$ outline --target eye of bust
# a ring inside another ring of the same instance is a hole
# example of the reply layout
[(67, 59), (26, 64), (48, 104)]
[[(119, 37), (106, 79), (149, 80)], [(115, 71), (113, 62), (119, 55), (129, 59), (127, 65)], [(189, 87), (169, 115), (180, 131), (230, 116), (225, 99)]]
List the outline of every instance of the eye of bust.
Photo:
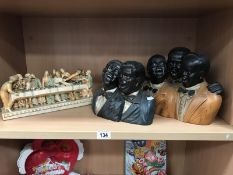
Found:
[(158, 65), (162, 66), (166, 65), (162, 62)]
[(109, 66), (107, 70), (109, 71), (112, 71), (112, 68), (110, 67)]

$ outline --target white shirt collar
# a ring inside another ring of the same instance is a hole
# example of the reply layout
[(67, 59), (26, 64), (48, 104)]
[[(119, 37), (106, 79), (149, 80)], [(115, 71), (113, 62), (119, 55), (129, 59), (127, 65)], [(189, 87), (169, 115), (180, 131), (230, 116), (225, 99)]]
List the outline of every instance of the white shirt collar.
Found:
[(139, 92), (140, 91), (135, 91), (137, 92), (134, 92), (128, 95), (135, 95), (136, 96)]
[(106, 92), (112, 92), (110, 93), (116, 92), (114, 91), (118, 88), (113, 88), (115, 89), (106, 90)]

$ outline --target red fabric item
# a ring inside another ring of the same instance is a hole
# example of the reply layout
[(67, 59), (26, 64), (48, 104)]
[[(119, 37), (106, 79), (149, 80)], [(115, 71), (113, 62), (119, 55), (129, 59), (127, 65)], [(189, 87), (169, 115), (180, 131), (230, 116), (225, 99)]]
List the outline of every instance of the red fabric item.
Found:
[(34, 153), (30, 154), (26, 161), (25, 165), (26, 173), (28, 175), (45, 175), (43, 174), (50, 175), (68, 175), (72, 170), (77, 160), (77, 159), (79, 152), (78, 147), (74, 140), (35, 140), (32, 144), (33, 152)]

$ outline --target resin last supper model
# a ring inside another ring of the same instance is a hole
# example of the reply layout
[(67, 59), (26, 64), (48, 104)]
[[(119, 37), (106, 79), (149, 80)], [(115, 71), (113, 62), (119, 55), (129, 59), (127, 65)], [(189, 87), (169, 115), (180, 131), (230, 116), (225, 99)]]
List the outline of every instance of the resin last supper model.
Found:
[(33, 74), (26, 73), (24, 77), (20, 74), (14, 75), (8, 78), (10, 79), (2, 85), (0, 93), (3, 104), (2, 114), (3, 120), (5, 120), (33, 115), (56, 111), (66, 109), (82, 106), (86, 105), (91, 104), (92, 96), (92, 79), (90, 70), (85, 71), (81, 70), (76, 71), (75, 73), (71, 74), (63, 69), (57, 70), (54, 69), (52, 73), (45, 71), (42, 81)]

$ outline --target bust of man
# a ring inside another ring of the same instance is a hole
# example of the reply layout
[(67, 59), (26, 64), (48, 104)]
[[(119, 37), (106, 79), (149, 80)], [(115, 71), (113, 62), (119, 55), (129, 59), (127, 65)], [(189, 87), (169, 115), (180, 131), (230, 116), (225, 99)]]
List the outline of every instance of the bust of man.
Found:
[(178, 93), (179, 91), (177, 102), (177, 116), (178, 120), (194, 124), (198, 124), (202, 125), (209, 124), (213, 121), (221, 105), (222, 100), (221, 96), (215, 93), (208, 91), (208, 85), (206, 81), (205, 82), (205, 77), (208, 72), (210, 67), (210, 63), (206, 56), (200, 54), (194, 53), (188, 53), (184, 58), (182, 64), (183, 73), (182, 78), (182, 82), (183, 88), (179, 88)]
[(169, 52), (168, 57), (167, 64), (168, 70), (171, 80), (172, 83), (181, 83), (182, 71), (181, 66), (184, 56), (191, 52), (190, 51), (188, 48), (182, 47), (175, 47)]
[(124, 97), (125, 101), (124, 107), (123, 110), (122, 118), (121, 120), (128, 123), (144, 125), (148, 125), (152, 123), (153, 122), (155, 107), (155, 102), (153, 97), (149, 96), (143, 91), (141, 90), (145, 77), (145, 70), (144, 66), (140, 63), (135, 61), (128, 61), (124, 63), (123, 62), (119, 78), (119, 82), (118, 86)]
[(102, 74), (103, 88), (97, 91), (96, 92), (93, 97), (92, 108), (94, 113), (98, 116), (111, 120), (116, 121), (120, 121), (123, 108), (124, 104), (124, 100), (120, 92), (117, 87), (118, 83), (118, 78), (122, 64), (123, 63), (118, 60), (112, 60), (107, 64), (103, 70)]
[(155, 97), (156, 105), (156, 114), (166, 117), (174, 118), (175, 117), (176, 109), (175, 101), (177, 94), (177, 90), (171, 86), (165, 80), (167, 76), (167, 69), (166, 60), (164, 56), (158, 54), (151, 56), (148, 61), (147, 66), (147, 71), (150, 78), (150, 82), (151, 82), (150, 86), (151, 94)]

